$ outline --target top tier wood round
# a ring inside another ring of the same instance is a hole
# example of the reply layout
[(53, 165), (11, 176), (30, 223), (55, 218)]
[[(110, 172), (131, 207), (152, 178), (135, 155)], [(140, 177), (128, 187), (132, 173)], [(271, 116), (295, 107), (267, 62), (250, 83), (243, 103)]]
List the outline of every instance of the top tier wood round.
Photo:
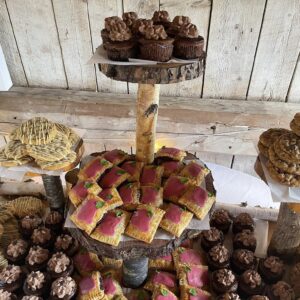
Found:
[(167, 84), (176, 83), (197, 78), (202, 74), (204, 67), (204, 57), (197, 61), (183, 64), (173, 63), (160, 63), (156, 65), (143, 65), (139, 66), (135, 65), (125, 65), (103, 64), (99, 64), (99, 70), (108, 77), (112, 79), (120, 81), (124, 81), (133, 83), (156, 84)]

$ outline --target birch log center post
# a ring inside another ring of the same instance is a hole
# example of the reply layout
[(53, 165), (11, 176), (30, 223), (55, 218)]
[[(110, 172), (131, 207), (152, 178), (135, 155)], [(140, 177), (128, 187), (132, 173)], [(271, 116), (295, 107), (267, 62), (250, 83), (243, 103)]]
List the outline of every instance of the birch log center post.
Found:
[[(140, 66), (128, 65), (98, 64), (99, 70), (108, 77), (115, 80), (129, 82), (138, 84), (138, 88), (136, 108), (136, 159), (150, 165), (154, 161), (155, 144), (156, 128), (159, 103), (159, 98), (160, 84), (167, 84), (176, 83), (197, 78), (202, 74), (204, 66), (204, 56), (198, 60), (187, 64), (170, 63), (161, 63), (154, 65), (138, 65)], [(133, 288), (141, 286), (146, 279), (148, 274), (148, 256), (138, 256), (134, 256), (123, 261), (123, 282), (125, 286)], [(174, 248), (171, 246), (170, 251)]]

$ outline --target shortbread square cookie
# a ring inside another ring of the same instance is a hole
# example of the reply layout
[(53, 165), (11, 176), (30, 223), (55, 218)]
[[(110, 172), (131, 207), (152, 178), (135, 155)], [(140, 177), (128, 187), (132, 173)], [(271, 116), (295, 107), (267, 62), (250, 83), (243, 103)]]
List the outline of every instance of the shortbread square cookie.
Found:
[(178, 299), (174, 293), (173, 293), (163, 285), (159, 285), (154, 289), (152, 297), (152, 300), (176, 300)]
[(207, 214), (210, 210), (213, 204), (215, 203), (216, 199), (215, 195), (209, 192), (198, 186), (190, 186), (187, 190), (179, 200), (178, 203), (184, 206), (189, 210), (195, 214), (197, 218), (201, 220), (204, 219)]
[(123, 260), (121, 259), (115, 259), (107, 257), (103, 257), (101, 258), (103, 263), (105, 267), (108, 267), (118, 269), (122, 268), (123, 262)]
[(106, 188), (117, 187), (120, 185), (129, 178), (130, 175), (124, 170), (116, 166), (114, 166), (105, 174), (101, 178), (99, 183), (102, 188)]
[(168, 147), (162, 147), (161, 150), (160, 148), (156, 154), (156, 158), (169, 158), (173, 160), (180, 161), (182, 161), (185, 156), (186, 156), (186, 152), (182, 150), (176, 148)]
[(90, 181), (81, 181), (83, 182), (79, 182), (74, 186), (71, 189), (68, 196), (72, 203), (77, 207), (88, 195), (89, 194), (97, 195), (101, 190), (101, 188), (96, 182)]
[(177, 237), (180, 237), (183, 231), (186, 229), (193, 217), (193, 214), (176, 205), (172, 203), (170, 204), (169, 204), (165, 210), (166, 212), (161, 222), (160, 223), (160, 227)]
[(107, 189), (103, 189), (98, 195), (101, 199), (103, 199), (106, 203), (107, 210), (111, 210), (120, 206), (123, 205), (123, 202), (116, 188), (105, 188)]
[(123, 151), (118, 149), (114, 149), (114, 150), (106, 152), (103, 156), (104, 158), (105, 159), (109, 161), (114, 165), (118, 165), (120, 164), (128, 158), (128, 154)]
[(183, 169), (184, 165), (182, 162), (178, 161), (168, 161), (161, 163), (161, 166), (165, 168), (164, 169), (163, 177), (170, 177), (170, 176), (179, 174), (179, 172)]
[(96, 226), (96, 224), (100, 221), (107, 210), (106, 203), (104, 200), (94, 195), (88, 195), (86, 199), (86, 200), (83, 201), (81, 205), (77, 207), (75, 211), (70, 217), (70, 218), (75, 225), (79, 228), (90, 234)]
[(190, 286), (203, 289), (207, 288), (209, 284), (209, 276), (208, 267), (206, 266), (182, 265), (179, 270), (179, 285), (182, 286)]
[(89, 162), (79, 171), (78, 176), (79, 180), (83, 181), (88, 180), (97, 181), (100, 177), (105, 171), (113, 166), (110, 162), (106, 160), (99, 156), (93, 159)]
[(133, 214), (130, 221), (125, 233), (129, 236), (147, 243), (151, 243), (154, 237), (160, 222), (165, 212), (158, 208), (154, 207), (150, 205), (139, 205), (137, 209)]
[(180, 173), (180, 176), (186, 177), (190, 179), (195, 185), (200, 185), (202, 181), (203, 181), (205, 177), (210, 171), (206, 167), (202, 166), (198, 163), (194, 161), (191, 161), (189, 164), (184, 167)]
[(133, 210), (138, 206), (139, 202), (140, 194), (139, 187), (139, 183), (137, 182), (130, 182), (132, 183), (128, 183), (121, 186), (118, 191), (123, 202), (123, 208), (127, 210)]
[(102, 280), (100, 273), (100, 272), (96, 271), (91, 274), (91, 275), (81, 278), (78, 285), (79, 285), (79, 299), (84, 300), (98, 299), (102, 299), (105, 295), (100, 283)]
[(133, 161), (125, 161), (121, 166), (121, 168), (125, 170), (126, 172), (130, 174), (130, 176), (128, 179), (128, 181), (133, 182), (138, 182), (140, 178), (140, 175), (144, 166), (144, 164), (143, 162)]
[(140, 182), (141, 186), (160, 186), (163, 173), (163, 166), (147, 165), (143, 167), (142, 173), (140, 178)]
[(130, 218), (130, 213), (119, 209), (115, 209), (117, 210), (112, 210), (106, 213), (91, 235), (91, 237), (99, 241), (110, 245), (117, 246), (121, 239), (122, 234), (123, 234), (128, 223)]
[(174, 270), (174, 267), (173, 258), (171, 254), (167, 254), (169, 255), (158, 257), (153, 259), (149, 259), (149, 268), (161, 270), (172, 271)]
[(205, 265), (205, 259), (202, 253), (194, 249), (191, 249), (182, 247), (178, 247), (177, 249), (172, 252), (175, 268), (179, 272), (181, 266), (184, 265)]
[(150, 291), (154, 291), (154, 289), (160, 285), (164, 285), (167, 288), (174, 293), (177, 293), (178, 289), (177, 280), (176, 275), (173, 273), (162, 271), (154, 271), (144, 286), (145, 289)]
[(140, 202), (143, 204), (147, 204), (159, 207), (163, 205), (163, 188), (159, 187), (147, 186), (142, 186), (141, 189), (141, 195)]
[(164, 186), (163, 196), (164, 198), (165, 199), (175, 203), (178, 203), (179, 198), (183, 195), (191, 183), (189, 179), (190, 178), (178, 176), (172, 176), (167, 179), (167, 180)]

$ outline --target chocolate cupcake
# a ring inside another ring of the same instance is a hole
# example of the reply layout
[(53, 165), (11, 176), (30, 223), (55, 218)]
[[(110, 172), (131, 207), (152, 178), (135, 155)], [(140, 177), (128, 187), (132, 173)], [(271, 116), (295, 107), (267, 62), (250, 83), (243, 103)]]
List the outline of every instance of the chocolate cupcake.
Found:
[(32, 246), (30, 249), (25, 261), (27, 268), (31, 271), (35, 271), (42, 270), (46, 268), (47, 262), (49, 258), (49, 250), (47, 249), (45, 249), (39, 246)]
[(150, 26), (145, 29), (145, 33), (144, 37), (139, 39), (140, 55), (142, 59), (157, 61), (164, 62), (169, 61), (172, 55), (174, 39), (168, 37), (163, 26), (161, 25), (155, 25), (150, 27)]
[(49, 284), (50, 284), (49, 278), (46, 274), (39, 271), (32, 271), (32, 272), (28, 274), (24, 282), (23, 286), (23, 290), (26, 295), (40, 296), (44, 296), (46, 295), (49, 288)]
[(46, 216), (45, 222), (45, 226), (55, 232), (63, 230), (62, 229), (64, 220), (63, 216), (60, 212), (53, 210)]
[(235, 235), (236, 234), (243, 231), (244, 230), (249, 230), (253, 232), (254, 230), (254, 221), (252, 217), (247, 213), (241, 213), (235, 217), (233, 221), (232, 231)]
[(45, 227), (40, 227), (36, 229), (35, 228), (31, 236), (31, 238), (32, 244), (40, 246), (46, 248), (51, 248), (52, 245), (54, 241), (54, 236), (50, 229)]
[(127, 27), (131, 29), (134, 23), (138, 18), (138, 16), (136, 12), (126, 12), (122, 14), (122, 18), (125, 23), (126, 23)]
[(154, 25), (161, 25), (163, 26), (165, 30), (167, 30), (171, 24), (169, 16), (169, 13), (167, 11), (161, 10), (163, 11), (155, 11), (152, 18)]
[(255, 252), (257, 244), (257, 240), (253, 232), (249, 230), (243, 230), (243, 231), (236, 234), (233, 238), (233, 248), (236, 249), (246, 249)]
[(278, 281), (278, 282), (266, 288), (266, 293), (265, 293), (269, 298), (271, 300), (294, 300), (295, 298), (295, 294), (293, 289), (289, 284), (284, 281)]
[(38, 296), (31, 295), (28, 295), (24, 296), (20, 299), (23, 300), (43, 300), (43, 298)]
[(232, 218), (228, 211), (223, 209), (221, 209), (214, 211), (214, 212), (210, 218), (210, 225), (211, 227), (215, 227), (220, 230), (225, 234), (227, 233), (232, 223)]
[(56, 252), (58, 253), (53, 254), (51, 258), (49, 260), (47, 264), (47, 270), (51, 277), (53, 278), (57, 278), (63, 276), (68, 276), (72, 274), (74, 269), (72, 260), (62, 252)]
[(35, 229), (41, 226), (43, 222), (41, 218), (40, 217), (36, 215), (33, 215), (31, 216), (28, 215), (26, 216), (20, 220), (20, 230), (23, 236), (26, 237), (30, 237)]
[(236, 293), (231, 292), (227, 293), (220, 295), (215, 299), (217, 300), (241, 300), (241, 299), (237, 293)]
[(101, 30), (101, 36), (104, 48), (105, 48), (105, 44), (110, 41), (109, 37), (109, 33), (114, 25), (119, 22), (122, 22), (122, 19), (120, 17), (116, 16), (112, 16), (112, 17), (105, 18), (105, 28)]
[(250, 300), (268, 300), (270, 299), (266, 296), (260, 295), (253, 295), (255, 296), (251, 296), (251, 297), (247, 299)]
[(231, 264), (233, 271), (237, 274), (241, 274), (245, 271), (249, 269), (255, 269), (256, 267), (256, 262), (257, 262), (253, 252), (246, 249), (238, 249), (233, 252), (233, 254), (231, 260)]
[(17, 296), (11, 292), (9, 292), (3, 289), (0, 289), (0, 299), (3, 300), (17, 300)]
[(278, 257), (274, 256), (270, 256), (268, 257), (260, 260), (258, 268), (258, 270), (264, 281), (269, 284), (274, 283), (282, 279), (285, 270), (283, 261)]
[(153, 22), (152, 20), (144, 19), (138, 19), (136, 20), (135, 20), (133, 25), (131, 29), (133, 35), (137, 38), (143, 37), (145, 35), (145, 31), (147, 27), (151, 27), (153, 26)]
[(22, 282), (24, 277), (24, 273), (21, 267), (20, 266), (12, 265), (8, 265), (1, 271), (0, 276), (0, 285), (2, 289), (9, 292), (13, 292), (18, 290), (22, 285)]
[(50, 297), (51, 300), (60, 300), (58, 299), (68, 300), (72, 299), (75, 295), (77, 290), (77, 286), (75, 280), (71, 278), (73, 277), (67, 276), (63, 276), (65, 277), (60, 277), (55, 280), (52, 284), (51, 288)]
[(208, 230), (206, 230), (202, 231), (201, 236), (201, 247), (206, 251), (208, 251), (213, 247), (219, 244), (222, 244), (224, 240), (224, 237), (223, 232), (214, 227), (213, 227)]
[(240, 276), (239, 281), (239, 292), (240, 296), (245, 297), (245, 298), (254, 295), (261, 294), (264, 288), (264, 284), (261, 277), (259, 273), (254, 270), (247, 270)]
[(167, 31), (168, 36), (175, 38), (178, 34), (180, 30), (180, 28), (184, 25), (191, 23), (191, 19), (187, 16), (176, 16), (171, 23)]
[(181, 26), (180, 30), (177, 37), (176, 38), (174, 44), (174, 56), (179, 58), (186, 59), (192, 59), (199, 58), (203, 55), (204, 39), (203, 37), (199, 35), (196, 25), (189, 23), (190, 24), (185, 24)]
[(208, 258), (207, 260), (210, 270), (214, 270), (221, 269), (229, 267), (230, 259), (230, 253), (228, 249), (223, 245), (219, 244), (210, 249), (208, 253)]
[(109, 33), (109, 41), (105, 44), (105, 48), (107, 51), (107, 55), (109, 59), (117, 61), (128, 61), (129, 58), (133, 58), (137, 56), (137, 47), (136, 43), (132, 38), (132, 34), (130, 30), (125, 23), (122, 21), (117, 23), (111, 27), (111, 31)]
[(290, 270), (289, 272), (289, 276), (290, 282), (295, 291), (296, 294), (300, 296), (300, 262), (294, 264)]
[(212, 273), (211, 280), (211, 286), (213, 291), (218, 295), (231, 292), (236, 292), (238, 287), (238, 283), (236, 277), (232, 271), (228, 269), (222, 269), (215, 271)]
[(67, 254), (68, 256), (72, 256), (78, 251), (79, 247), (77, 240), (76, 240), (68, 234), (61, 234), (61, 235), (57, 237), (56, 242), (55, 240), (54, 248), (56, 252), (63, 252)]
[(20, 239), (18, 239), (11, 242), (6, 249), (5, 253), (5, 257), (9, 260), (8, 261), (14, 264), (23, 264), (29, 249), (29, 245), (27, 241)]

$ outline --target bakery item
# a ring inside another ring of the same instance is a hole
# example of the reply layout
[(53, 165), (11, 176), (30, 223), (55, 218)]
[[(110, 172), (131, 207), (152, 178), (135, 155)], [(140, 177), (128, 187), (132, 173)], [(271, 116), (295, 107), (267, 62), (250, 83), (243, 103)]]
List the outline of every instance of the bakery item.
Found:
[(65, 253), (61, 252), (57, 252), (52, 255), (47, 264), (47, 271), (50, 275), (53, 278), (57, 278), (63, 276), (68, 276), (72, 274), (74, 269), (73, 263), (72, 259), (68, 257)]
[(191, 183), (189, 179), (190, 178), (179, 176), (170, 176), (165, 183), (164, 188), (163, 195), (164, 199), (165, 199), (174, 203), (177, 204), (179, 200), (187, 190), (189, 186)]
[(4, 268), (3, 268), (0, 274), (0, 285), (5, 291), (12, 292), (17, 291), (22, 285), (23, 280), (24, 276), (24, 272), (20, 266), (12, 265), (8, 265)]
[(25, 156), (21, 158), (17, 159), (12, 158), (8, 158), (6, 154), (5, 153), (5, 148), (1, 148), (3, 149), (0, 149), (0, 166), (7, 167), (12, 167), (17, 166), (24, 165), (32, 161), (33, 159), (29, 156)]
[(23, 157), (28, 155), (26, 148), (26, 145), (21, 143), (19, 140), (10, 140), (6, 146), (5, 147), (5, 156), (6, 154), (7, 158), (14, 159), (19, 160), (17, 159), (22, 159)]
[(212, 270), (223, 269), (229, 267), (230, 261), (230, 254), (229, 250), (223, 245), (219, 244), (210, 249), (208, 253), (207, 258), (208, 265), (211, 271)]
[(121, 287), (117, 280), (112, 277), (111, 275), (106, 275), (108, 276), (103, 276), (103, 282), (104, 292), (108, 299), (114, 299), (114, 297), (119, 296), (123, 296), (122, 288)]
[(77, 252), (79, 248), (79, 244), (78, 241), (68, 234), (64, 233), (57, 237), (55, 242), (54, 245), (54, 250), (57, 252), (63, 252), (67, 254), (68, 256), (72, 256)]
[(0, 290), (0, 299), (7, 300), (16, 300), (18, 299), (16, 295), (11, 292), (9, 292), (5, 290), (2, 287)]
[(300, 127), (295, 121), (295, 119), (293, 119), (290, 123), (290, 127), (293, 132), (297, 135), (300, 136)]
[(258, 145), (259, 152), (267, 158), (269, 157), (269, 153), (268, 150), (269, 152), (269, 147), (267, 147), (264, 145), (259, 141), (257, 147)]
[(251, 300), (268, 300), (270, 299), (266, 296), (260, 295), (256, 295), (252, 296), (248, 299)]
[(166, 31), (169, 27), (171, 22), (170, 21), (169, 14), (168, 12), (164, 10), (159, 10), (161, 11), (155, 11), (152, 18), (154, 25), (162, 25)]
[(123, 262), (123, 260), (121, 259), (115, 259), (107, 257), (102, 257), (101, 260), (102, 258), (103, 266), (106, 267), (111, 268), (118, 269), (122, 268)]
[(167, 147), (163, 146), (163, 147), (159, 149), (155, 155), (156, 159), (162, 159), (162, 158), (174, 161), (182, 161), (186, 155), (186, 152), (182, 150), (172, 147)]
[(216, 201), (216, 197), (212, 193), (208, 192), (199, 186), (189, 186), (184, 194), (179, 198), (178, 203), (184, 206), (189, 210), (194, 213), (197, 218), (201, 220), (205, 218), (208, 213), (215, 202)]
[(205, 260), (202, 254), (198, 251), (194, 249), (191, 249), (183, 247), (178, 247), (177, 249), (172, 252), (175, 268), (177, 270), (179, 270), (182, 265), (206, 265), (206, 264)]
[(77, 154), (74, 151), (70, 150), (70, 152), (66, 154), (67, 155), (63, 158), (59, 160), (55, 161), (48, 161), (39, 159), (35, 159), (35, 161), (41, 169), (45, 170), (49, 170), (49, 171), (53, 170), (57, 170), (61, 169), (66, 168), (75, 162), (77, 158)]
[(154, 206), (159, 207), (163, 205), (163, 188), (151, 186), (142, 186), (141, 189), (140, 203), (145, 204), (153, 205)]
[(210, 225), (211, 227), (215, 227), (220, 230), (225, 234), (227, 233), (232, 223), (232, 217), (227, 210), (221, 209), (217, 210), (215, 210), (211, 216), (210, 221)]
[(144, 19), (139, 19), (135, 20), (131, 28), (132, 34), (133, 32), (134, 37), (138, 38), (142, 37), (145, 33), (145, 29), (148, 27), (149, 27), (153, 26), (153, 22), (152, 20)]
[(277, 155), (283, 160), (289, 162), (300, 163), (300, 137), (299, 137), (295, 134), (291, 132), (292, 133), (287, 133), (282, 135), (278, 138), (274, 144), (274, 149)]
[(131, 182), (133, 183), (128, 183), (121, 186), (118, 191), (123, 204), (123, 208), (127, 210), (135, 210), (139, 203), (140, 193), (139, 186), (140, 188), (140, 186), (138, 182)]
[(116, 209), (117, 210), (112, 210), (106, 213), (102, 220), (100, 222), (92, 233), (91, 237), (99, 241), (110, 245), (117, 246), (121, 240), (121, 236), (124, 232), (130, 218), (130, 213), (122, 210)]
[(206, 175), (210, 172), (207, 168), (201, 165), (195, 161), (191, 161), (186, 165), (180, 173), (179, 175), (185, 177), (189, 178), (192, 183), (196, 185), (200, 185), (204, 179)]
[(257, 260), (252, 251), (244, 249), (236, 249), (238, 250), (234, 250), (232, 255), (231, 262), (232, 270), (238, 275), (249, 269), (255, 269), (256, 267)]
[(202, 246), (203, 250), (208, 251), (213, 247), (219, 244), (223, 244), (224, 239), (224, 235), (223, 232), (214, 227), (212, 227), (208, 230), (206, 230), (202, 231), (201, 236), (201, 248)]
[(278, 282), (270, 286), (267, 286), (265, 294), (269, 297), (270, 300), (292, 300), (296, 299), (295, 294), (293, 289), (289, 284), (284, 281), (278, 281)]
[(175, 16), (170, 25), (167, 31), (167, 33), (170, 37), (175, 38), (178, 34), (180, 30), (180, 28), (184, 25), (191, 23), (191, 19), (187, 16)]
[(182, 288), (181, 289), (181, 295), (180, 299), (185, 300), (191, 300), (195, 299), (208, 300), (214, 299), (211, 294), (201, 289), (196, 288), (192, 287), (184, 287)]
[(45, 227), (39, 227), (35, 229), (34, 230), (31, 236), (31, 241), (33, 245), (37, 245), (42, 247), (47, 248), (51, 247), (54, 241), (55, 237), (50, 229)]
[(278, 257), (274, 256), (270, 256), (268, 257), (260, 260), (258, 267), (258, 270), (261, 276), (266, 283), (270, 284), (275, 283), (283, 278), (283, 277), (285, 270), (284, 264), (282, 260)]
[(20, 220), (20, 228), (22, 235), (26, 237), (30, 237), (35, 229), (41, 226), (42, 224), (42, 220), (39, 216), (35, 215), (27, 215)]
[(149, 259), (149, 269), (156, 269), (169, 271), (173, 271), (174, 269), (174, 267), (173, 258), (171, 254), (167, 254), (169, 255), (158, 257), (153, 259)]
[(217, 300), (241, 300), (240, 296), (237, 293), (229, 292), (218, 296), (216, 299)]
[(158, 208), (148, 205), (139, 205), (136, 211), (132, 215), (131, 219), (125, 233), (129, 236), (147, 243), (151, 243), (153, 239), (159, 225), (165, 213), (164, 211)]
[(164, 168), (163, 177), (170, 177), (172, 175), (178, 175), (181, 170), (183, 169), (184, 165), (182, 162), (178, 161), (174, 161), (170, 160), (172, 161), (165, 161), (161, 163), (161, 166)]
[(125, 12), (122, 14), (122, 18), (123, 20), (130, 29), (138, 18), (138, 16), (136, 12)]
[(143, 168), (140, 179), (140, 184), (143, 186), (160, 186), (163, 173), (163, 167), (161, 166), (147, 165)]
[(126, 296), (128, 300), (150, 300), (151, 298), (151, 296), (149, 292), (144, 289), (131, 289), (131, 290)]
[(290, 131), (286, 129), (282, 128), (272, 128), (265, 131), (261, 134), (259, 138), (259, 142), (263, 145), (268, 148), (281, 136), (284, 134), (290, 133)]
[(196, 25), (189, 23), (185, 24), (183, 24), (180, 28), (178, 34), (175, 39), (174, 46), (174, 56), (179, 58), (186, 59), (192, 59), (199, 58), (203, 55), (204, 39), (203, 37), (199, 35)]
[(99, 272), (95, 271), (91, 275), (84, 277), (80, 280), (78, 285), (79, 287), (79, 299), (82, 300), (102, 299), (104, 296), (104, 291), (101, 285), (101, 276)]
[(234, 274), (231, 270), (224, 268), (226, 269), (220, 269), (213, 272), (211, 276), (211, 287), (212, 289), (217, 295), (222, 294), (229, 292), (236, 292), (238, 287), (238, 282), (235, 275)]
[(300, 281), (300, 262), (296, 263), (295, 263), (290, 270), (289, 275), (289, 279), (291, 284), (295, 290), (299, 291)]
[(101, 178), (99, 182), (99, 184), (102, 188), (106, 188), (117, 187), (120, 185), (130, 177), (130, 175), (124, 170), (116, 166), (114, 166), (104, 174)]
[(91, 252), (89, 252), (83, 249), (81, 249), (73, 258), (73, 262), (76, 270), (81, 276), (85, 276), (89, 275), (93, 272), (99, 270), (103, 268), (103, 263), (102, 263), (97, 255)]
[(247, 270), (240, 276), (239, 281), (239, 292), (240, 296), (245, 297), (245, 298), (253, 295), (260, 294), (263, 292), (264, 286), (263, 280), (258, 272), (254, 270)]
[(113, 149), (115, 150), (108, 151), (103, 154), (103, 158), (107, 160), (113, 164), (114, 165), (118, 165), (125, 161), (128, 157), (128, 154), (122, 150), (117, 149)]
[(72, 277), (68, 276), (63, 276), (65, 277), (60, 277), (56, 279), (56, 280), (52, 282), (50, 294), (50, 300), (57, 300), (61, 299), (66, 300), (71, 300), (75, 296), (77, 289), (77, 285), (75, 281)]
[(45, 249), (39, 246), (32, 246), (29, 250), (29, 252), (26, 258), (25, 264), (26, 262), (26, 267), (31, 271), (35, 271), (42, 270), (46, 268), (47, 262), (49, 258), (49, 250), (47, 249)]
[(128, 173), (130, 174), (130, 175), (127, 180), (130, 182), (132, 182), (139, 181), (140, 177), (144, 164), (145, 163), (141, 162), (130, 160), (132, 161), (127, 161), (122, 164), (121, 167), (123, 169)]
[(49, 280), (50, 278), (45, 273), (38, 271), (31, 271), (27, 276), (24, 282), (23, 286), (23, 290), (26, 295), (41, 296), (45, 296), (48, 291), (49, 286), (50, 282)]
[(240, 213), (240, 214), (236, 216), (233, 220), (232, 232), (235, 234), (244, 230), (247, 230), (254, 231), (254, 221), (252, 217), (247, 213)]
[(29, 250), (29, 243), (26, 241), (22, 239), (17, 239), (10, 242), (5, 251), (5, 256), (10, 263), (16, 264), (20, 265), (24, 263), (25, 257), (26, 257)]
[(145, 28), (145, 33), (143, 37), (139, 39), (140, 57), (143, 59), (156, 61), (163, 62), (169, 61), (172, 55), (174, 39), (168, 37), (163, 26), (161, 25), (153, 25), (153, 26)]
[(159, 285), (154, 289), (152, 297), (152, 300), (176, 300), (178, 299), (174, 293), (173, 293), (163, 285)]
[(106, 206), (107, 210), (110, 210), (120, 206), (123, 205), (123, 202), (121, 197), (116, 188), (106, 188), (108, 189), (104, 189), (98, 194), (98, 198), (99, 197), (106, 202)]
[(203, 289), (207, 288), (209, 284), (209, 280), (208, 267), (206, 266), (192, 266), (184, 265), (182, 266), (181, 266), (178, 272), (179, 282), (180, 286), (189, 286)]
[(144, 286), (145, 289), (153, 292), (155, 288), (159, 286), (159, 285), (163, 285), (175, 294), (178, 290), (177, 281), (175, 274), (169, 272), (161, 271), (155, 271), (150, 277)]
[(55, 210), (51, 210), (47, 215), (45, 221), (45, 226), (53, 231), (58, 232), (56, 231), (61, 231), (61, 230), (63, 226), (64, 220), (63, 215), (59, 212)]
[(253, 232), (253, 231), (247, 229), (240, 232), (233, 236), (233, 248), (236, 249), (245, 249), (255, 252), (257, 243), (257, 240)]
[(109, 33), (112, 29), (115, 24), (119, 22), (122, 22), (122, 20), (120, 17), (116, 16), (113, 16), (105, 18), (104, 23), (105, 28), (101, 30), (101, 36), (104, 48), (105, 50), (105, 47), (106, 43), (110, 41), (109, 37)]

